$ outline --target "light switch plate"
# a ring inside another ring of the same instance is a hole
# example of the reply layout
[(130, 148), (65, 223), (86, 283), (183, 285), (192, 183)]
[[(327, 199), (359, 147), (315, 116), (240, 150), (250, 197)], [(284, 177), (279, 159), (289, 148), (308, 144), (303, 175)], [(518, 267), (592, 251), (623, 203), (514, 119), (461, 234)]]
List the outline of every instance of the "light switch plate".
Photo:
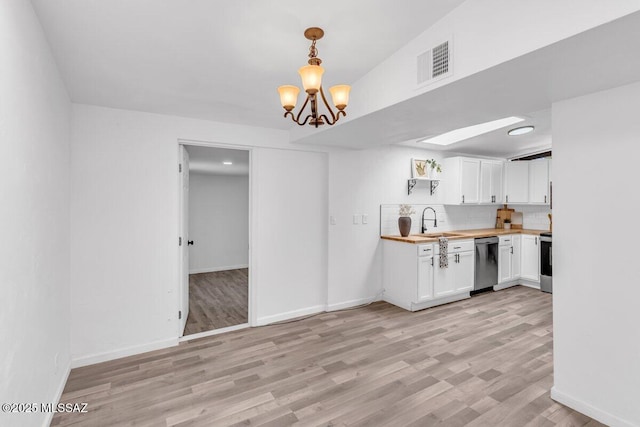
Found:
[(362, 224), (368, 224), (368, 214), (363, 214), (362, 217)]
[(336, 217), (334, 216), (330, 216), (330, 225), (336, 225)]
[(360, 224), (361, 215), (355, 214), (353, 216), (353, 224), (356, 225)]

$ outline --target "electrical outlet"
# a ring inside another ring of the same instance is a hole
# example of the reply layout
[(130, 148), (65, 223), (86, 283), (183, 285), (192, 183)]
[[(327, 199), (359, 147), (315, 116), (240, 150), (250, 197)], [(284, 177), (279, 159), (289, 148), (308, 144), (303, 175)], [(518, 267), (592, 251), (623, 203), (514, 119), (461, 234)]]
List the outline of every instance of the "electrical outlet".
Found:
[(355, 214), (353, 216), (353, 224), (356, 225), (360, 224), (361, 215)]
[(337, 221), (336, 222), (336, 217), (334, 216), (330, 216), (330, 225), (336, 225)]
[(362, 217), (362, 224), (368, 224), (368, 214), (363, 214)]

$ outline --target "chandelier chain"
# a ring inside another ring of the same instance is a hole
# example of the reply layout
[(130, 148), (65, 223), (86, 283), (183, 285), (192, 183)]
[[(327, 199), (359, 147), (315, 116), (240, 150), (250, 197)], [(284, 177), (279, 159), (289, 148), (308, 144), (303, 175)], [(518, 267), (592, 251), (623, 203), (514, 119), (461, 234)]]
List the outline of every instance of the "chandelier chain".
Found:
[(313, 40), (311, 45), (309, 49), (309, 58), (312, 59), (317, 57), (318, 51), (316, 47), (316, 40)]

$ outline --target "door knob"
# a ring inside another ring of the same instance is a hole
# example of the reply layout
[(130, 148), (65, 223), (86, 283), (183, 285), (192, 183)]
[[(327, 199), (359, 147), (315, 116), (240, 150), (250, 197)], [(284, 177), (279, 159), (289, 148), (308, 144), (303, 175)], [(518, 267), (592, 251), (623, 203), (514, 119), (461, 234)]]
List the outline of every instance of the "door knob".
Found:
[(194, 243), (193, 239), (192, 241), (191, 239), (189, 242), (188, 240), (188, 245), (193, 245)]

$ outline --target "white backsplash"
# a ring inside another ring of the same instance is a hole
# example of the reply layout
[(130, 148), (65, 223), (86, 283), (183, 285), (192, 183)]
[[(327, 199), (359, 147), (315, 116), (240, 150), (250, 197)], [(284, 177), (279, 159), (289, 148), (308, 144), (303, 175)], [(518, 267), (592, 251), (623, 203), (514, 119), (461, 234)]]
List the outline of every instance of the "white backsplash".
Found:
[[(425, 213), (427, 232), (447, 231), (484, 228), (495, 228), (496, 212), (501, 205), (483, 206), (466, 206), (423, 204), (411, 204), (416, 213), (411, 215), (412, 221), (411, 234), (420, 233), (422, 211), (429, 206), (437, 212), (438, 228), (433, 228), (433, 213), (430, 209)], [(549, 230), (549, 220), (547, 214), (552, 211), (546, 206), (509, 205), (509, 207), (523, 213), (523, 228), (530, 229)], [(380, 235), (399, 235), (398, 224), (398, 204), (383, 204), (380, 208)]]

